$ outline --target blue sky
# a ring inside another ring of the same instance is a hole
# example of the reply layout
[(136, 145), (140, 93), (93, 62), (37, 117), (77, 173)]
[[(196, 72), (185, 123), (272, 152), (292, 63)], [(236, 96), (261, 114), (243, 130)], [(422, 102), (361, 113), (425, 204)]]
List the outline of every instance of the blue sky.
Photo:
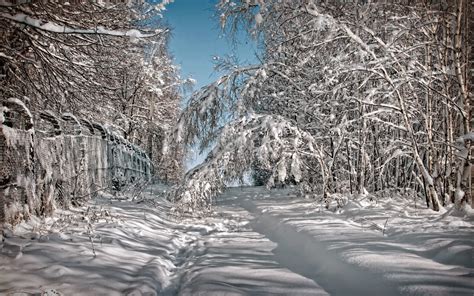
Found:
[(227, 55), (235, 54), (241, 63), (256, 63), (255, 55), (256, 47), (253, 41), (245, 41), (245, 38), (239, 38), (242, 40), (236, 46), (232, 45), (228, 38), (222, 35), (219, 27), (218, 20), (214, 17), (216, 0), (175, 0), (174, 3), (167, 5), (167, 9), (164, 13), (164, 20), (171, 26), (172, 32), (172, 36), (170, 42), (170, 50), (175, 59), (175, 63), (181, 66), (181, 77), (186, 78), (191, 77), (197, 80), (195, 90), (213, 81), (219, 76), (218, 73), (214, 73), (214, 65), (212, 57), (217, 56), (223, 57)]
[[(163, 14), (165, 22), (171, 27), (172, 33), (169, 48), (170, 52), (174, 57), (175, 63), (181, 67), (181, 78), (194, 78), (197, 82), (193, 90), (196, 90), (216, 80), (220, 75), (214, 71), (214, 67), (213, 56), (225, 57), (229, 55), (233, 55), (237, 57), (240, 64), (253, 64), (258, 62), (255, 57), (256, 45), (254, 41), (247, 39), (245, 33), (242, 32), (237, 43), (232, 43), (227, 37), (223, 36), (219, 26), (219, 23), (215, 16), (215, 5), (219, 0), (174, 0), (174, 2), (166, 6), (166, 10)], [(200, 155), (195, 152), (190, 152), (186, 161), (186, 167), (189, 169), (202, 162), (207, 154), (206, 152)], [(186, 97), (183, 102), (187, 101)]]

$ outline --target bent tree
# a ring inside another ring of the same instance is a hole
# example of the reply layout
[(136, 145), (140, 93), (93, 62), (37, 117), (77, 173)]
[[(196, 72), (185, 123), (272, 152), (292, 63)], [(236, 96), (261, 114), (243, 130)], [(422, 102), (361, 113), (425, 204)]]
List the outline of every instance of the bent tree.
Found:
[(217, 81), (197, 91), (180, 117), (175, 140), (186, 145), (200, 144), (202, 149), (213, 147), (205, 162), (189, 172), (173, 195), (182, 209), (207, 208), (216, 194), (231, 180), (239, 179), (248, 170), (257, 168), (270, 173), (266, 184), (271, 187), (280, 182), (297, 182), (304, 196), (318, 196), (327, 201), (335, 193), (373, 193), (381, 190), (394, 189), (413, 192), (425, 198), (428, 207), (437, 210), (450, 203), (461, 205), (471, 202), (470, 182), (472, 133), (470, 129), (472, 95), (469, 91), (469, 4), (464, 0), (443, 3), (429, 1), (353, 2), (299, 0), (295, 1), (222, 1), (217, 5), (224, 30), (236, 31), (242, 28), (262, 42), (261, 64), (250, 67), (233, 68)]

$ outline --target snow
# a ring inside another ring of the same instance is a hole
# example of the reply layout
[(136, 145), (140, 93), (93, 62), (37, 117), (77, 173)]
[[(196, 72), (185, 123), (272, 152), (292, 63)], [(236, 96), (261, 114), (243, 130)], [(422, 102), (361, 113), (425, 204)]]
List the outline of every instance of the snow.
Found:
[(0, 124), (3, 124), (5, 120), (4, 113), (8, 111), (8, 108), (4, 106), (0, 106)]
[(301, 163), (301, 162), (297, 154), (295, 152), (292, 156), (291, 170), (291, 174), (294, 176), (294, 180), (297, 182), (299, 182), (301, 180), (302, 176), (301, 167), (300, 169)]
[(352, 196), (337, 196), (327, 211), (313, 200), (295, 199), (293, 188), (270, 190), (259, 187), (231, 188), (220, 196), (213, 215), (202, 219), (171, 216), (169, 210), (172, 205), (165, 198), (166, 187), (154, 185), (149, 187), (134, 201), (130, 198), (133, 194), (114, 196), (105, 194), (81, 208), (57, 212), (54, 217), (45, 219), (33, 218), (30, 222), (21, 224), (13, 231), (5, 230), (0, 252), (0, 293), (59, 293), (63, 295), (77, 294), (138, 295), (368, 295), (472, 295), (474, 288), (473, 274), (474, 218), (471, 211), (462, 212), (454, 208), (443, 215), (420, 207), (422, 200), (407, 199), (396, 194)]
[(25, 144), (25, 138), (30, 140), (28, 141), (32, 141), (34, 132), (33, 128), (27, 131), (20, 131), (17, 129), (12, 128), (5, 125), (1, 125), (0, 128), (2, 133), (5, 138), (7, 146), (12, 147), (16, 147), (20, 144)]
[[(11, 103), (15, 104), (21, 107), (28, 117), (30, 123), (33, 124), (33, 117), (30, 111), (22, 101), (16, 98), (9, 98), (7, 101)], [(27, 98), (25, 97), (25, 99), (29, 99)]]
[(40, 293), (47, 289), (52, 289), (64, 295), (83, 294), (96, 294), (119, 295), (123, 293), (155, 293), (169, 284), (171, 270), (175, 267), (172, 260), (176, 254), (192, 237), (179, 232), (181, 226), (160, 213), (165, 213), (169, 205), (163, 200), (161, 205), (155, 207), (154, 200), (145, 200), (141, 203), (124, 200), (113, 200), (111, 196), (104, 195), (85, 207), (69, 211), (60, 211), (52, 218), (40, 219), (36, 218), (15, 228), (15, 237), (5, 239), (0, 256), (0, 294), (17, 292), (30, 293)]
[(81, 125), (79, 120), (78, 119), (74, 114), (70, 113), (63, 113), (62, 116), (63, 119), (70, 120), (72, 119), (75, 123), (76, 124), (79, 126)]
[(13, 60), (14, 58), (5, 54), (6, 53), (0, 52), (0, 57), (3, 58)]
[(461, 141), (465, 141), (469, 140), (474, 141), (474, 132), (471, 132), (466, 134), (461, 137), (460, 136)]
[(286, 179), (287, 177), (287, 173), (286, 162), (285, 158), (282, 158), (279, 162), (277, 166), (278, 176), (278, 180), (283, 183)]
[(127, 36), (133, 38), (143, 38), (152, 37), (164, 31), (162, 30), (158, 30), (154, 33), (150, 34), (143, 33), (135, 29), (127, 30), (129, 31), (112, 30), (99, 26), (95, 29), (88, 29), (80, 28), (82, 29), (73, 28), (66, 26), (60, 25), (53, 22), (44, 22), (38, 19), (29, 16), (22, 13), (11, 15), (7, 13), (0, 13), (2, 17), (16, 22), (25, 24), (41, 30), (55, 33), (74, 34), (72, 33), (83, 34), (97, 34), (117, 36)]
[(259, 13), (258, 12), (255, 16), (255, 22), (257, 26), (261, 25), (262, 21), (263, 23), (263, 18), (261, 14)]

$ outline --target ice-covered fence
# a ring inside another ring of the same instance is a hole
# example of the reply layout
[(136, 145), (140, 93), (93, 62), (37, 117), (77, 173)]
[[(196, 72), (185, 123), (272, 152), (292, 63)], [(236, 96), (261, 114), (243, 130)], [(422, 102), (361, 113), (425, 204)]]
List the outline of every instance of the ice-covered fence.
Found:
[(36, 194), (36, 189), (34, 179), (34, 132), (31, 114), (21, 101), (14, 99), (9, 99), (0, 106), (0, 121), (1, 125), (0, 132), (0, 222), (5, 222), (16, 223), (32, 214), (38, 213), (41, 207), (41, 203)]
[(11, 99), (1, 104), (0, 122), (0, 222), (15, 223), (32, 215), (48, 215), (57, 207), (66, 208), (94, 196), (98, 190), (119, 189), (123, 186), (141, 180), (149, 180), (151, 176), (151, 162), (143, 151), (98, 123), (90, 122), (84, 119), (75, 117), (72, 113), (60, 116), (48, 111), (36, 115), (34, 119), (25, 106), (19, 100)]

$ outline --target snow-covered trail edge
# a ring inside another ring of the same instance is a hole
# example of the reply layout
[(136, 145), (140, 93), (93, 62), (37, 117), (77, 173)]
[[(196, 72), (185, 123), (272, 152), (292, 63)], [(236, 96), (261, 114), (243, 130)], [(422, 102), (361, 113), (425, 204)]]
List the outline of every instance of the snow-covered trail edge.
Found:
[(280, 262), (284, 266), (295, 272), (315, 281), (331, 294), (336, 295), (386, 295), (388, 296), (400, 294), (392, 284), (386, 281), (380, 276), (369, 271), (343, 261), (335, 254), (329, 251), (326, 246), (312, 237), (301, 232), (296, 231), (293, 227), (270, 215), (261, 212), (251, 200), (246, 199), (241, 201), (240, 205), (255, 216), (252, 225), (255, 230), (263, 234), (278, 245), (274, 252), (276, 261)]
[(225, 203), (244, 208), (254, 216), (252, 227), (263, 234), (278, 245), (273, 251), (276, 261), (293, 271), (312, 279), (328, 292), (337, 295), (365, 295), (370, 294), (397, 295), (474, 295), (474, 271), (473, 267), (474, 249), (474, 213), (469, 208), (467, 212), (453, 212), (448, 217), (416, 205), (420, 202), (390, 192), (382, 198), (357, 197), (348, 199), (342, 205), (338, 202), (330, 206), (330, 210), (326, 210), (313, 200), (295, 199), (291, 190), (265, 190), (261, 188), (240, 188), (227, 191), (223, 198)]

